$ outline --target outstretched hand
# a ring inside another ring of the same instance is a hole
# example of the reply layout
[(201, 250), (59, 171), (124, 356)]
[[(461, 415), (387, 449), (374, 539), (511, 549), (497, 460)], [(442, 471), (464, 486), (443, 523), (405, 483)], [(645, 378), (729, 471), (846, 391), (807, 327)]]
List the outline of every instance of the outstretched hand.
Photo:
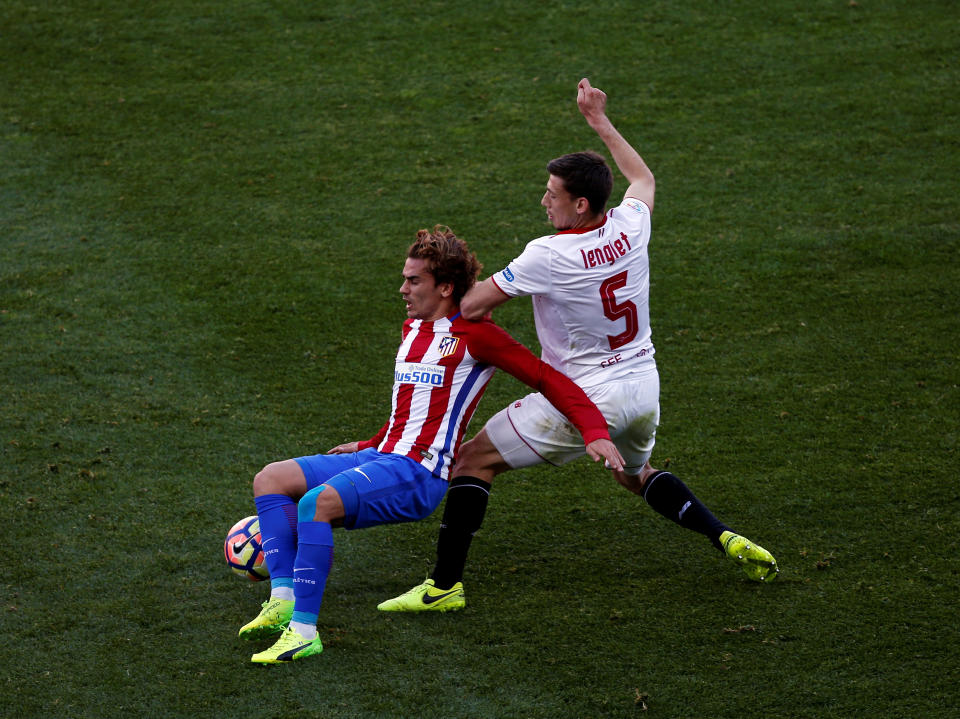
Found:
[(577, 104), (580, 111), (589, 123), (602, 118), (606, 117), (606, 103), (607, 97), (605, 93), (599, 89), (592, 86), (587, 78), (583, 78), (578, 84)]
[(359, 442), (357, 441), (341, 444), (328, 450), (327, 454), (343, 454), (354, 453), (358, 452)]
[(604, 461), (607, 468), (618, 471), (623, 471), (623, 465), (624, 461), (615, 444), (610, 439), (598, 439), (587, 444), (585, 448), (588, 456), (595, 462)]

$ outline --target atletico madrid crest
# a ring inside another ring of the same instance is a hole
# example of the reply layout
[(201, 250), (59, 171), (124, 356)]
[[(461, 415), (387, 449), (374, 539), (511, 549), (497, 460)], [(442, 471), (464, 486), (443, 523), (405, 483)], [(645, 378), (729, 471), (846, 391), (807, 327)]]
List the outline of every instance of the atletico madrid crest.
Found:
[(445, 336), (440, 341), (438, 345), (438, 351), (441, 357), (446, 357), (455, 353), (458, 347), (460, 341), (460, 337), (450, 336)]

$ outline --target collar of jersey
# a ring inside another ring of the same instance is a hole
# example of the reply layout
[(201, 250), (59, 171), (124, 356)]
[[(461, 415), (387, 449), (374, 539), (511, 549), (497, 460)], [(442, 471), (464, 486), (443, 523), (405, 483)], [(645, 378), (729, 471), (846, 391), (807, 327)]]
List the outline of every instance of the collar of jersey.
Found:
[(452, 322), (459, 318), (462, 315), (458, 307), (448, 315), (434, 320), (427, 320), (407, 318), (406, 322), (412, 324), (420, 321), (420, 326), (429, 325), (431, 326), (436, 323), (445, 320)]
[(556, 235), (581, 234), (593, 231), (605, 225), (608, 216), (605, 214), (602, 221), (598, 224), (586, 227), (573, 228), (557, 232)]

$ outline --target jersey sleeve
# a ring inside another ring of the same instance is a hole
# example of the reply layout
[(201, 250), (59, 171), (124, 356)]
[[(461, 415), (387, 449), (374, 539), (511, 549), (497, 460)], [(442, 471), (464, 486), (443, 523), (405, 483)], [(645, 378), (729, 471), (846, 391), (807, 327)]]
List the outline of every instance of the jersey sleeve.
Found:
[(467, 340), (469, 352), (479, 361), (492, 365), (510, 374), (542, 394), (561, 412), (565, 415), (581, 434), (585, 445), (597, 439), (610, 439), (606, 421), (601, 413), (580, 387), (567, 377), (536, 357), (532, 352), (490, 320), (474, 322), (464, 322), (464, 335)]
[(495, 273), (491, 277), (495, 285), (509, 297), (515, 297), (523, 295), (549, 294), (551, 287), (551, 250), (540, 242), (535, 240), (527, 245), (524, 251), (516, 258), (510, 262), (506, 268)]
[(614, 211), (617, 213), (618, 221), (625, 223), (639, 236), (648, 241), (650, 236), (651, 228), (651, 213), (649, 208), (644, 201), (633, 197), (625, 197), (621, 203)]

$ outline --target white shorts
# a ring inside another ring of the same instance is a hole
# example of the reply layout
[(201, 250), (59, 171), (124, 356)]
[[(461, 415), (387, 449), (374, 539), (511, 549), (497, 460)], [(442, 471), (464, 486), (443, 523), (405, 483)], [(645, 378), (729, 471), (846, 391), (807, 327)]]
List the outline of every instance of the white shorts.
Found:
[[(586, 451), (580, 433), (541, 393), (527, 395), (490, 418), (485, 427), (488, 437), (508, 465), (514, 469), (545, 463), (559, 466), (583, 456)], [(606, 418), (611, 437), (625, 460), (625, 472), (638, 475), (651, 456), (660, 415), (659, 398), (659, 377), (655, 365), (651, 370), (635, 375), (636, 379), (603, 385), (583, 390)]]

